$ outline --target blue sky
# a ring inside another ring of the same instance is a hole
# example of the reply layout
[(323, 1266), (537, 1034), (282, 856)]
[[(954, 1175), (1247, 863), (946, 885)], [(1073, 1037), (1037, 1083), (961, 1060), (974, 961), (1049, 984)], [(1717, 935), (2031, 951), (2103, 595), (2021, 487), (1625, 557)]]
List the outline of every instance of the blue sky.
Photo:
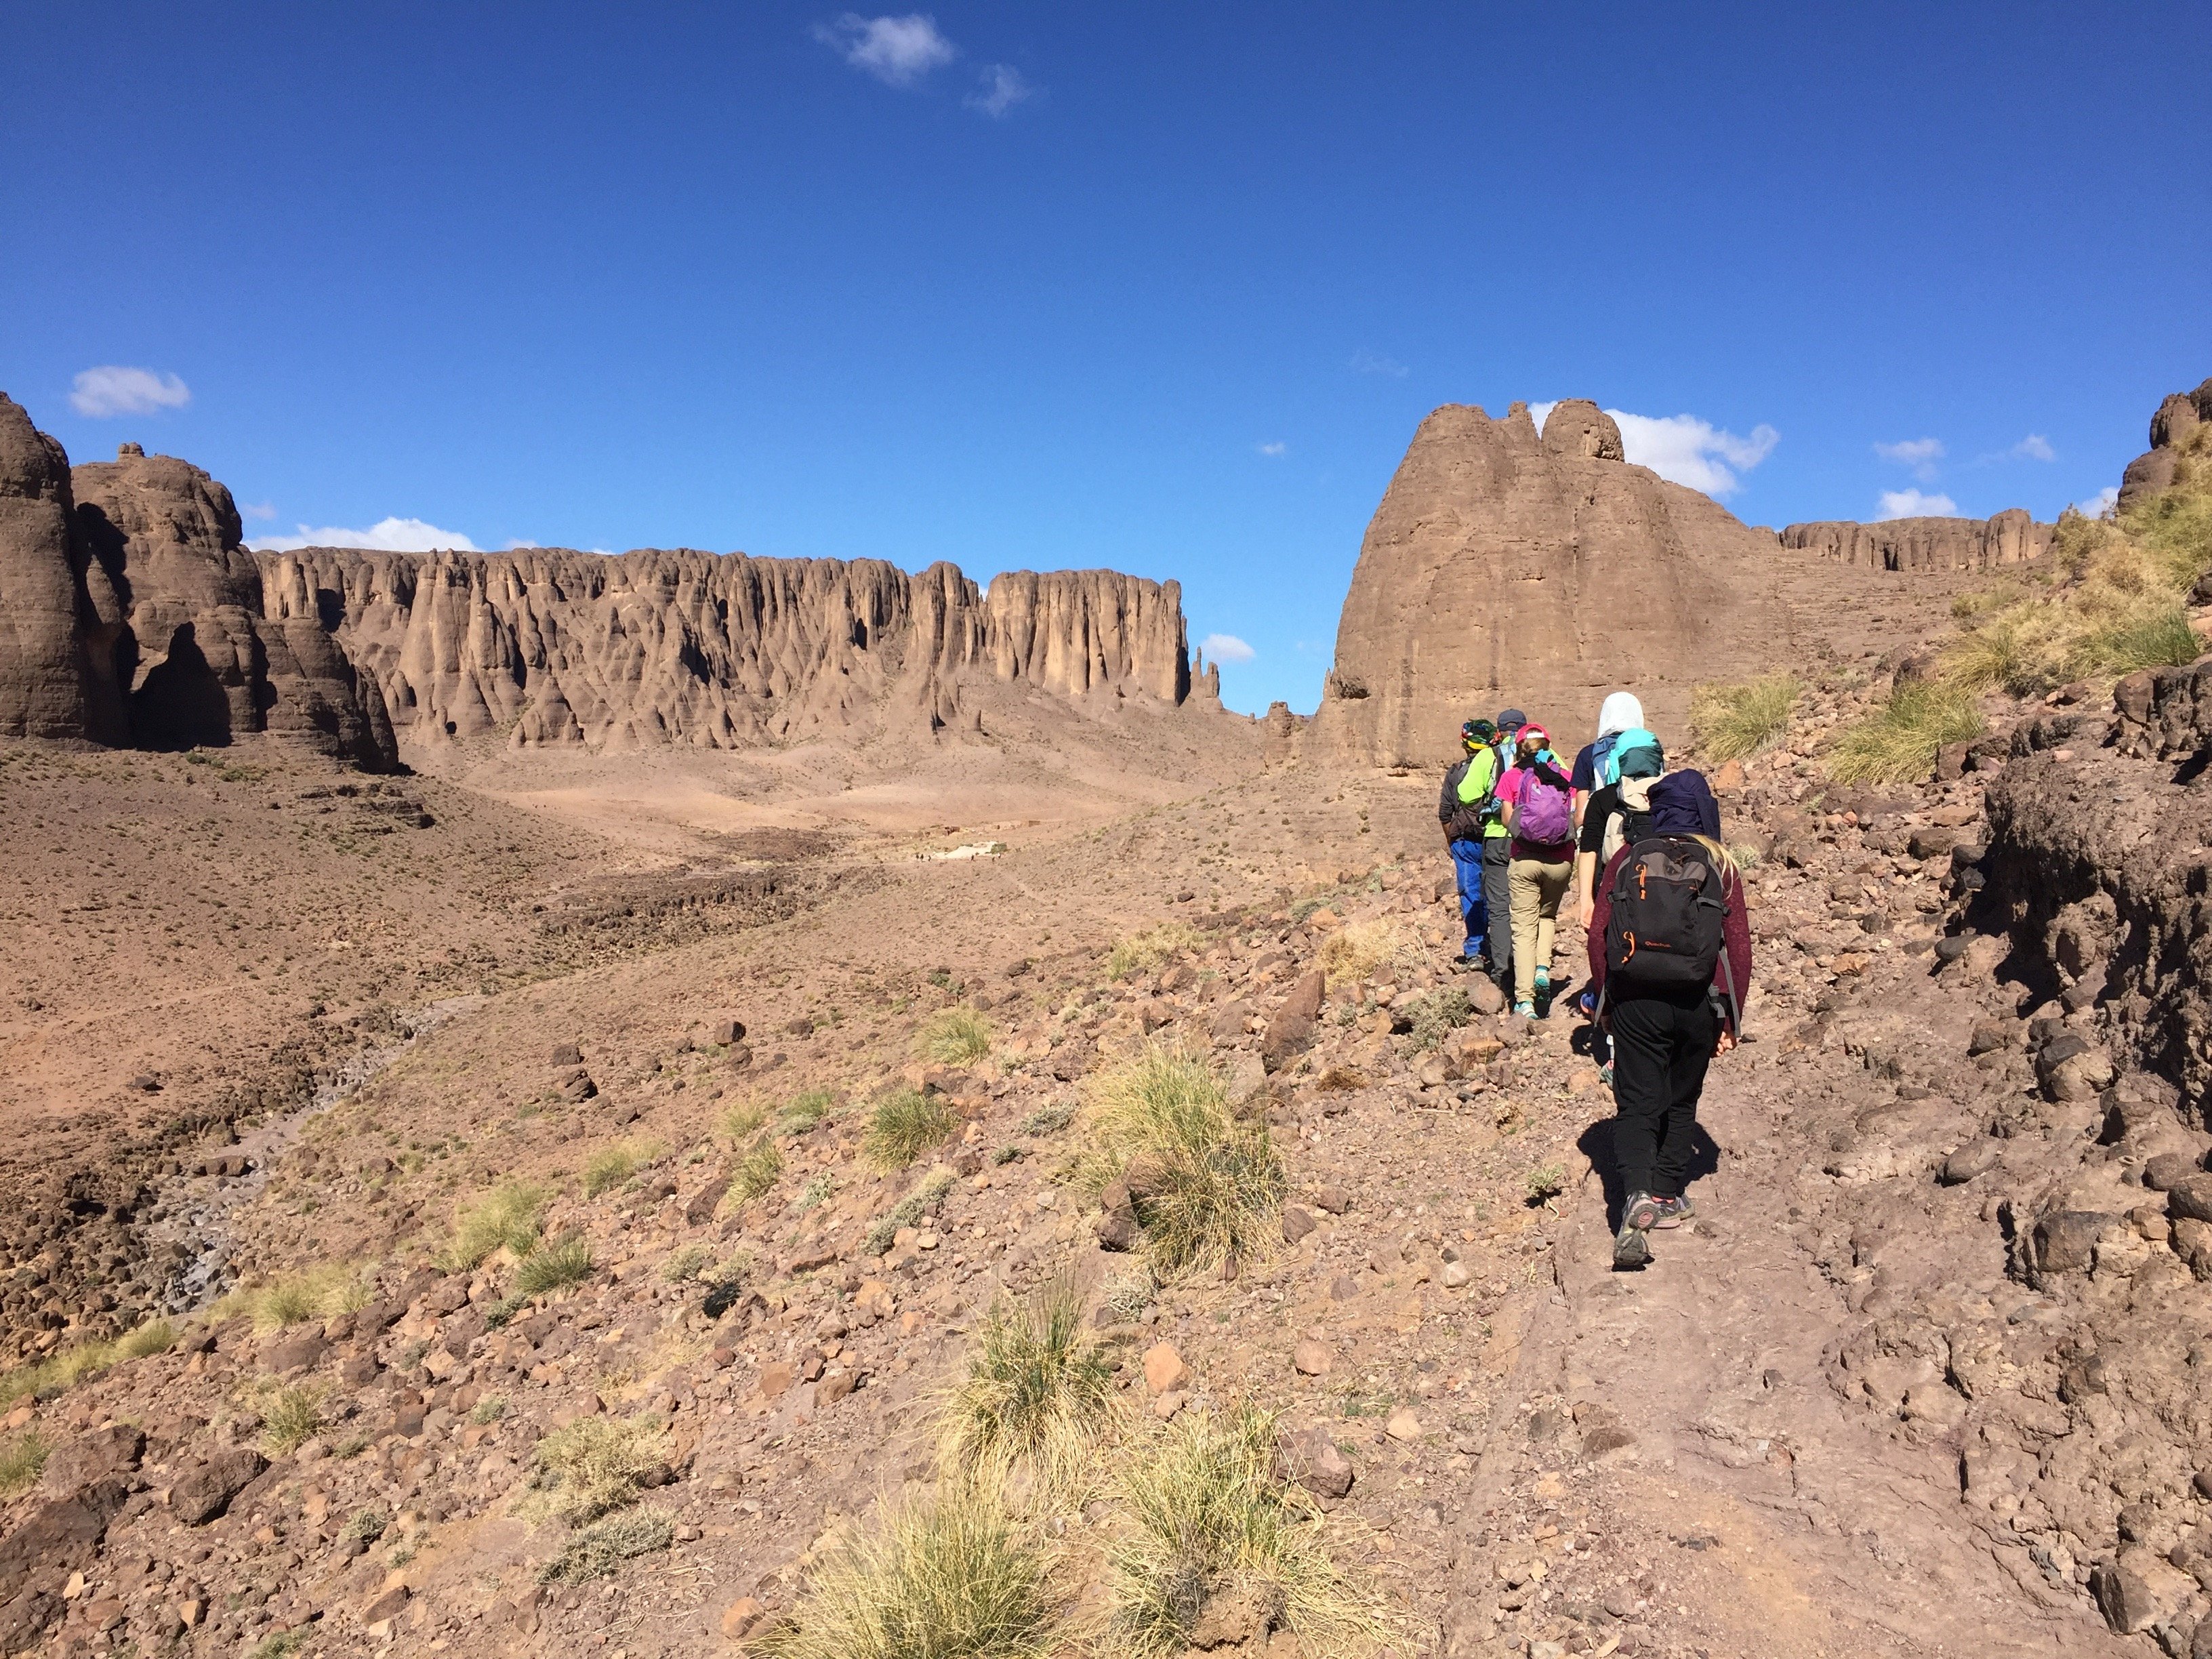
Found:
[(15, 182), (0, 276), (0, 384), (82, 460), (130, 438), (201, 463), (234, 488), (258, 538), (415, 520), (477, 544), (675, 545), (1000, 568), (1107, 565), (1182, 580), (1193, 636), (1235, 635), (1253, 654), (1224, 665), (1231, 705), (1313, 707), (1364, 526), (1419, 419), (1437, 404), (1587, 396), (1651, 422), (1630, 441), (1753, 522), (1865, 517), (1941, 497), (1977, 517), (2017, 503), (2045, 518), (2116, 482), (2159, 396), (2212, 374), (2212, 133), (2197, 115), (2212, 76), (2212, 10), (2195, 6), (1677, 7), (1576, 12), (1468, 5), (938, 6), (917, 15), (825, 5), (63, 7), (5, 0), (0, 129)]

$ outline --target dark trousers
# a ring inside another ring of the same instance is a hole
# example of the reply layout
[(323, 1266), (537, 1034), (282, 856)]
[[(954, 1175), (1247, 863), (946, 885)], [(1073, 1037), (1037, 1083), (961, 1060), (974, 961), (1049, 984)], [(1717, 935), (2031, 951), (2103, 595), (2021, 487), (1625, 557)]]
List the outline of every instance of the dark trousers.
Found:
[(1484, 894), (1490, 923), (1487, 951), (1492, 976), (1510, 998), (1514, 987), (1512, 968), (1513, 949), (1510, 924), (1511, 903), (1510, 887), (1510, 836), (1490, 836), (1483, 842), (1482, 872)]
[(1616, 1109), (1614, 1146), (1625, 1193), (1680, 1197), (1691, 1158), (1697, 1106), (1720, 1030), (1719, 1019), (1708, 998), (1700, 994), (1677, 1001), (1640, 997), (1609, 1003)]

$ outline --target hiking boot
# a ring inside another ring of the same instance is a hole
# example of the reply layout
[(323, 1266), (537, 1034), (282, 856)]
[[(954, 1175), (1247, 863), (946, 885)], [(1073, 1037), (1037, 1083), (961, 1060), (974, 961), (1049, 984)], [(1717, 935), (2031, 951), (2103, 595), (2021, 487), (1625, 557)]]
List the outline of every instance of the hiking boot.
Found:
[(1650, 1224), (1655, 1229), (1668, 1230), (1678, 1227), (1684, 1222), (1695, 1215), (1694, 1206), (1686, 1195), (1655, 1198), (1659, 1212), (1657, 1218)]
[(1650, 1252), (1645, 1232), (1625, 1220), (1613, 1243), (1613, 1260), (1615, 1269), (1639, 1269), (1649, 1262)]
[(1515, 1015), (1534, 1021), (1538, 1016), (1534, 1004), (1529, 1001), (1522, 1001), (1515, 1004), (1513, 1010)]
[(1647, 1193), (1639, 1191), (1631, 1194), (1623, 1212), (1623, 1226), (1642, 1231), (1648, 1231), (1657, 1224), (1662, 1214), (1661, 1201)]
[(1548, 996), (1551, 988), (1551, 977), (1548, 969), (1538, 968), (1534, 974), (1534, 991), (1539, 999)]
[(1611, 1062), (1607, 1062), (1599, 1066), (1598, 1076), (1601, 1085), (1609, 1088), (1613, 1085), (1613, 1067)]

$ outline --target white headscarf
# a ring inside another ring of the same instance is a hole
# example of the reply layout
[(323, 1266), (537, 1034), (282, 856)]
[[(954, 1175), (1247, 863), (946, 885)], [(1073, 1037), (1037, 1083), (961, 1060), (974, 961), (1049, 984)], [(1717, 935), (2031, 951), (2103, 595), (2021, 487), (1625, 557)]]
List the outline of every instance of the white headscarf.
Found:
[(1644, 718), (1640, 701), (1634, 694), (1626, 691), (1617, 691), (1607, 696), (1602, 702), (1596, 734), (1598, 738), (1644, 726)]

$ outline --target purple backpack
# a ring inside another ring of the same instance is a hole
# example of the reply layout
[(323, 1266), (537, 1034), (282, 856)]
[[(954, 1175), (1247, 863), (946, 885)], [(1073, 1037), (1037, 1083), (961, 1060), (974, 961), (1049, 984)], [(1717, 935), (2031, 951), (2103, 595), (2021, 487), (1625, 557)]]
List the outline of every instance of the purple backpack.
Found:
[(1515, 833), (1518, 840), (1531, 846), (1548, 848), (1571, 847), (1574, 835), (1571, 791), (1546, 780), (1547, 770), (1557, 776), (1556, 769), (1547, 767), (1527, 768), (1518, 801), (1518, 817)]

